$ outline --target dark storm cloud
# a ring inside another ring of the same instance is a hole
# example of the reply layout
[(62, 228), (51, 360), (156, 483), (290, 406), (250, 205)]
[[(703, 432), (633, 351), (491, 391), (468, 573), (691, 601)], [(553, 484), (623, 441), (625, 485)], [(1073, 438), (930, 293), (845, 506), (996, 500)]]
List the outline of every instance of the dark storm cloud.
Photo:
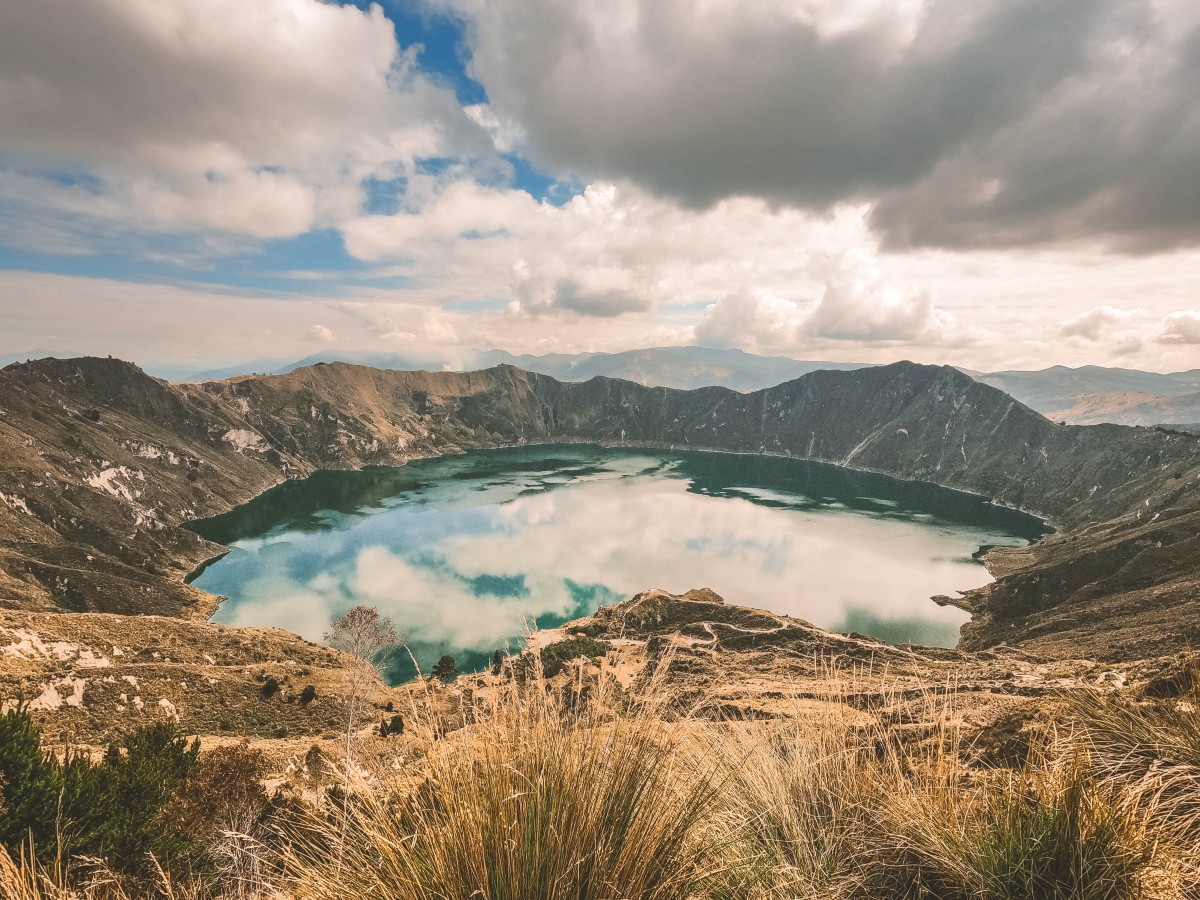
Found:
[(1200, 27), (1173, 31), (1169, 22), (1160, 18), (1142, 32), (1094, 48), (1088, 59), (1091, 65), (994, 136), (942, 161), (929, 177), (904, 190), (885, 195), (873, 213), (873, 224), (894, 247), (918, 244), (961, 247), (1017, 245), (1096, 237), (1129, 252), (1152, 252), (1200, 242)]
[(926, 3), (788, 3), (759, 0), (727, 4), (670, 0), (626, 0), (602, 5), (545, 0), (508, 4), (448, 0), (468, 19), (473, 73), (485, 84), (497, 112), (520, 123), (528, 136), (529, 152), (546, 165), (591, 177), (628, 178), (695, 207), (745, 193), (782, 204), (821, 208), (840, 201), (876, 202), (873, 224), (889, 243), (957, 246), (1034, 243), (1098, 235), (1138, 251), (1200, 239), (1200, 41), (1191, 4), (1078, 0), (962, 0)]

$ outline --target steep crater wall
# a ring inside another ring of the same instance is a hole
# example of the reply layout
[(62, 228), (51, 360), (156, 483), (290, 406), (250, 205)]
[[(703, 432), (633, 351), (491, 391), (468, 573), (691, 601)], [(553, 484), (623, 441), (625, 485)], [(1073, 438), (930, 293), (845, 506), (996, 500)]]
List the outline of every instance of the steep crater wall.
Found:
[(903, 363), (853, 371), (820, 371), (766, 390), (743, 394), (717, 387), (680, 391), (603, 378), (570, 384), (505, 366), (474, 373), (395, 372), (341, 364), (316, 365), (284, 375), (182, 385), (164, 383), (117, 359), (87, 359), (19, 364), (0, 371), (0, 604), (12, 607), (201, 616), (211, 611), (211, 598), (183, 584), (184, 575), (219, 549), (179, 526), (185, 521), (221, 513), (282, 481), (321, 469), (400, 464), (411, 458), (501, 445), (574, 440), (767, 453), (819, 460), (969, 490), (1050, 518), (1061, 530), (1028, 550), (1003, 553), (989, 560), (999, 580), (964, 599), (975, 617), (963, 636), (967, 648), (1017, 641), (1064, 653), (1085, 640), (1107, 655), (1137, 653), (1145, 642), (1185, 645), (1200, 637), (1200, 440), (1191, 435), (1119, 426), (1062, 426), (952, 368)]

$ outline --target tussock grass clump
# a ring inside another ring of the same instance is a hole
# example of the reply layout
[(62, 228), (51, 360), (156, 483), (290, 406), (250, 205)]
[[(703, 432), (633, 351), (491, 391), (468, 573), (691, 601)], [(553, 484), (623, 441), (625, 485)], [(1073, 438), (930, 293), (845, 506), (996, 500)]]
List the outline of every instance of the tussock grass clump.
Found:
[(511, 685), (474, 714), (475, 723), (429, 750), (406, 784), (356, 793), (345, 845), (315, 856), (299, 847), (290, 858), (295, 894), (304, 898), (387, 897), (438, 900), (445, 898), (678, 898), (703, 895), (720, 866), (715, 849), (699, 830), (718, 793), (712, 765), (698, 768), (675, 748), (682, 735), (644, 707), (622, 716), (608, 715), (602, 702), (570, 705), (538, 679), (521, 688)]
[(796, 897), (831, 896), (855, 875), (864, 848), (862, 839), (877, 827), (878, 812), (886, 803), (887, 781), (868, 742), (857, 737), (849, 722), (835, 712), (814, 720), (807, 718), (783, 723), (717, 726), (708, 732), (699, 748), (700, 756), (723, 759), (729, 770), (713, 825), (738, 842), (750, 882), (761, 896)]
[[(167, 900), (229, 900), (243, 895), (213, 893), (199, 882), (174, 879), (159, 868), (154, 884), (132, 883), (127, 876), (113, 872), (98, 860), (85, 860), (87, 866), (77, 867), (71, 878), (60, 864), (49, 868), (41, 865), (32, 852), (17, 855), (16, 859), (0, 846), (0, 896), (6, 900), (146, 900), (151, 897)], [(253, 895), (261, 900), (283, 900), (277, 896), (262, 891)]]
[[(1164, 843), (1157, 807), (1123, 786), (1097, 780), (1086, 755), (1066, 745), (1042, 748), (1022, 770), (970, 770), (958, 732), (944, 723), (918, 742), (898, 743), (882, 724), (856, 721), (851, 712), (833, 702), (826, 716), (797, 716), (784, 724), (743, 727), (726, 738), (719, 731), (710, 737), (706, 753), (724, 753), (732, 770), (721, 804), (718, 826), (736, 837), (752, 870), (755, 896), (767, 898), (940, 898), (944, 900), (1146, 900), (1182, 897), (1190, 868), (1190, 852)], [(928, 710), (926, 721), (951, 721), (950, 711)]]
[(1137, 900), (1141, 898), (1176, 897), (1176, 880), (1170, 875), (1171, 861), (1165, 857), (1151, 827), (1151, 813), (1117, 790), (1096, 783), (1081, 756), (1056, 760), (1042, 759), (1018, 772), (983, 773), (972, 783), (935, 777), (913, 778), (895, 785), (897, 792), (880, 817), (881, 830), (864, 862), (864, 879), (872, 896), (933, 897), (967, 900)]
[(58, 887), (55, 883), (38, 865), (33, 857), (20, 856), (15, 861), (5, 848), (0, 847), (0, 895), (9, 900), (68, 900), (69, 894)]
[(1076, 736), (1088, 749), (1098, 778), (1136, 792), (1142, 803), (1155, 809), (1160, 830), (1182, 846), (1200, 847), (1200, 690), (1194, 687), (1179, 698), (1135, 701), (1130, 698), (1095, 692), (1081, 693), (1072, 698), (1069, 712), (1078, 732)]
[(1161, 876), (1159, 850), (1150, 822), (1151, 811), (1140, 807), (1118, 789), (1096, 783), (1083, 757), (1078, 755), (1021, 773), (990, 787), (981, 823), (968, 838), (963, 852), (979, 875), (979, 883), (988, 896), (1028, 900), (1043, 898), (1087, 898), (1091, 900), (1131, 900), (1154, 895), (1154, 884)]

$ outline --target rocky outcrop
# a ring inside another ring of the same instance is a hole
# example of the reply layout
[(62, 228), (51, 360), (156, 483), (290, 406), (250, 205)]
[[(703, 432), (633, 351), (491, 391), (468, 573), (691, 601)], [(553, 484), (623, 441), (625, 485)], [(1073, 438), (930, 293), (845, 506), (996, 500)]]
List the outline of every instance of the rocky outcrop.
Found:
[(1200, 438), (1142, 427), (1060, 425), (954, 369), (904, 363), (853, 371), (820, 371), (766, 390), (744, 394), (721, 388), (679, 391), (602, 378), (571, 384), (505, 366), (474, 373), (395, 372), (334, 363), (303, 368), (282, 376), (255, 376), (191, 385), (170, 385), (116, 359), (39, 360), (0, 370), (0, 606), (199, 616), (211, 610), (211, 598), (183, 584), (184, 574), (218, 549), (180, 526), (188, 520), (225, 511), (277, 483), (321, 469), (400, 464), (410, 458), (518, 443), (580, 441), (774, 454), (825, 461), (970, 490), (1050, 518), (1061, 530), (1029, 550), (996, 554), (989, 561), (1000, 579), (965, 599), (975, 615), (964, 646), (987, 646), (1006, 641), (1096, 641), (1103, 652), (1122, 653), (1122, 632), (1142, 642), (1157, 625), (1170, 625), (1161, 640), (1185, 644), (1199, 621)]

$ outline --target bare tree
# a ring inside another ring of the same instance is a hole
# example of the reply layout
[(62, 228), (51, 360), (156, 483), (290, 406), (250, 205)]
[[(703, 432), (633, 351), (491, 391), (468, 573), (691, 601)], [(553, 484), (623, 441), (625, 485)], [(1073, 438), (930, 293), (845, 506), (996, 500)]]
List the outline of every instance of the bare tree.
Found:
[(359, 605), (342, 617), (334, 621), (325, 636), (325, 643), (348, 654), (344, 675), (344, 696), (346, 712), (345, 755), (345, 778), (343, 788), (343, 836), (348, 815), (353, 749), (354, 728), (364, 704), (366, 691), (380, 673), (378, 668), (388, 652), (404, 641), (390, 620), (384, 617), (373, 607)]

